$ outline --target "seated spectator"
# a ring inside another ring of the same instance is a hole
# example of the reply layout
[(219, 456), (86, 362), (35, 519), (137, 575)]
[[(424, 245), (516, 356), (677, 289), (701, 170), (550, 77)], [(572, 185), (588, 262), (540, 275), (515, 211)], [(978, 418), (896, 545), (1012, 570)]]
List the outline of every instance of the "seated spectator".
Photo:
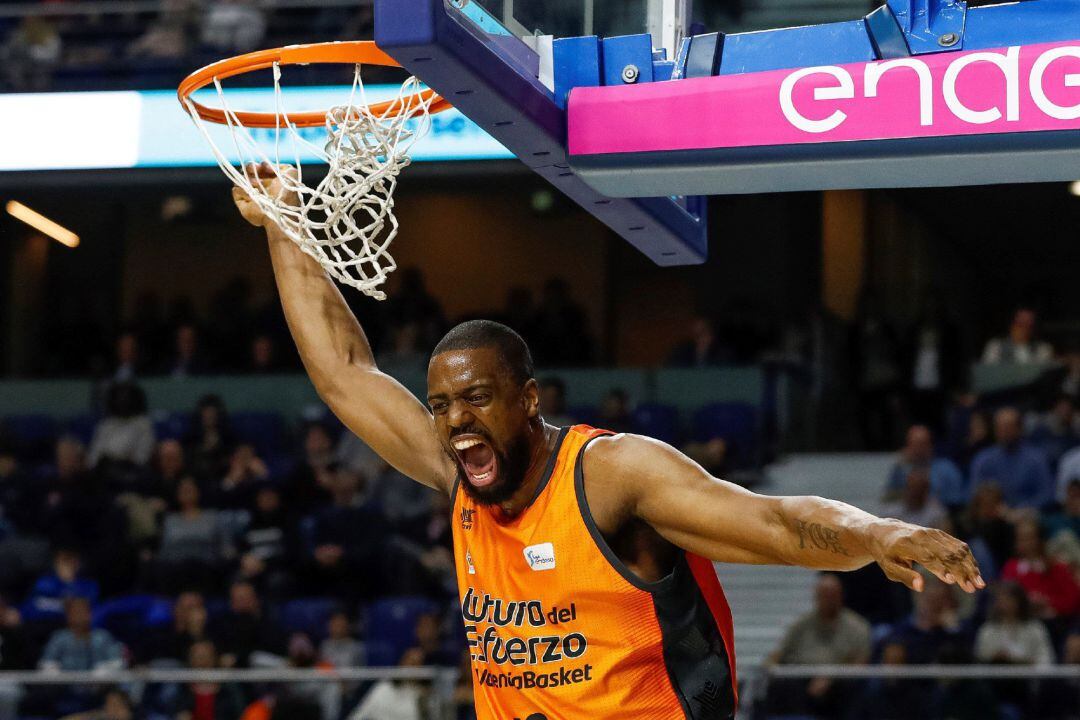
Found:
[(1042, 451), (1050, 464), (1052, 470), (1056, 471), (1062, 458), (1071, 450), (1080, 445), (1080, 416), (1076, 412), (1074, 401), (1069, 396), (1061, 396), (1055, 401), (1051, 410), (1038, 420), (1028, 439), (1031, 444)]
[(455, 667), (459, 660), (457, 648), (447, 641), (442, 628), (442, 622), (439, 615), (435, 613), (423, 613), (417, 617), (415, 628), (416, 647), (424, 654), (424, 665), (432, 666)]
[[(16, 608), (9, 606), (6, 599), (0, 595), (0, 671), (22, 670), (31, 668), (31, 659), (29, 655), (29, 646), (21, 614)], [(4, 717), (2, 710), (8, 694), (0, 690), (0, 717)]]
[(173, 592), (180, 587), (196, 587), (209, 591), (218, 585), (217, 574), (233, 554), (233, 549), (217, 512), (201, 507), (201, 491), (194, 478), (188, 477), (181, 480), (176, 493), (177, 510), (167, 514), (164, 520), (161, 541), (157, 556), (159, 586)]
[(689, 325), (688, 338), (673, 349), (667, 361), (667, 366), (688, 368), (724, 365), (734, 363), (735, 356), (732, 350), (722, 345), (717, 338), (713, 323), (707, 318), (701, 315), (695, 315)]
[(89, 467), (95, 468), (104, 463), (121, 466), (131, 465), (144, 466), (148, 464), (152, 456), (155, 445), (153, 424), (148, 416), (145, 395), (137, 385), (126, 383), (118, 383), (109, 387), (106, 404), (106, 416), (95, 428), (87, 459)]
[(163, 498), (170, 498), (175, 496), (176, 489), (181, 479), (190, 474), (187, 467), (185, 451), (181, 442), (176, 439), (168, 438), (160, 441), (157, 446), (152, 469), (151, 487), (156, 495)]
[(254, 338), (251, 345), (249, 372), (256, 374), (276, 374), (282, 372), (273, 338), (265, 334), (261, 334)]
[(1004, 664), (1049, 665), (1055, 661), (1049, 634), (1045, 626), (1034, 617), (1033, 608), (1025, 591), (1018, 584), (1006, 582), (995, 586), (993, 590), (993, 602), (988, 619), (979, 630), (976, 637), (975, 654), (978, 662)]
[(628, 405), (628, 396), (624, 390), (615, 387), (607, 393), (601, 403), (598, 414), (598, 424), (602, 427), (617, 433), (634, 432), (633, 422)]
[[(19, 460), (17, 442), (0, 431), (0, 511), (0, 540), (7, 536), (35, 534), (41, 530), (38, 508), (40, 500), (32, 482), (25, 473)], [(61, 454), (61, 448), (58, 443), (57, 454)], [(78, 448), (81, 461), (81, 443)], [(70, 448), (64, 447), (65, 453)]]
[(133, 383), (142, 372), (142, 360), (138, 338), (133, 332), (125, 332), (118, 337), (115, 350), (115, 367), (111, 376), (112, 383)]
[(421, 347), (421, 328), (416, 322), (407, 322), (392, 329), (392, 345), (389, 349), (379, 353), (376, 359), (376, 364), (380, 370), (394, 377), (402, 377), (426, 375), (429, 356)]
[(240, 577), (258, 586), (263, 593), (276, 597), (286, 591), (290, 581), (290, 555), (296, 542), (286, 513), (282, 505), (281, 493), (275, 485), (268, 483), (261, 483), (255, 493), (254, 507), (250, 522), (240, 536), (238, 544), (240, 553)]
[[(348, 720), (420, 720), (427, 716), (427, 700), (430, 690), (424, 682), (401, 680), (381, 680), (374, 685), (364, 697), (358, 707), (347, 715)], [(413, 648), (406, 651), (399, 662), (400, 667), (422, 667), (424, 659), (423, 652), (418, 648)]]
[(48, 671), (92, 671), (124, 668), (123, 647), (106, 629), (93, 629), (91, 623), (92, 614), (90, 600), (80, 597), (68, 597), (63, 604), (67, 627), (55, 631), (50, 638), (39, 662), (39, 668)]
[(148, 639), (140, 653), (147, 660), (159, 660), (168, 659), (180, 662), (185, 661), (189, 656), (190, 647), (197, 642), (210, 639), (207, 623), (208, 616), (203, 595), (195, 591), (184, 591), (178, 595), (173, 605), (173, 624)]
[(682, 449), (685, 454), (698, 463), (712, 476), (733, 482), (737, 481), (731, 475), (731, 464), (729, 460), (728, 442), (722, 437), (714, 437), (702, 442), (689, 442)]
[(135, 720), (135, 709), (131, 699), (123, 690), (113, 688), (106, 692), (102, 706), (97, 709), (65, 716), (62, 720)]
[[(178, 703), (179, 711), (175, 716), (179, 720), (231, 720), (238, 717), (243, 710), (243, 698), (237, 686), (230, 683), (197, 682), (186, 684), (182, 689)], [(216, 647), (212, 640), (200, 640), (191, 645), (188, 656), (188, 668), (195, 670), (214, 670), (221, 667)]]
[(249, 667), (252, 653), (258, 651), (279, 655), (283, 654), (285, 644), (281, 629), (264, 614), (262, 603), (253, 585), (245, 581), (239, 581), (232, 584), (229, 594), (229, 608), (220, 622), (220, 626), (214, 635), (221, 638), (222, 664), (227, 667)]
[(1071, 483), (1080, 481), (1080, 446), (1064, 454), (1059, 463), (1057, 475), (1057, 487), (1060, 492), (1064, 493)]
[(1045, 547), (1045, 538), (1037, 520), (1027, 518), (1016, 524), (1016, 540), (1014, 557), (1005, 564), (1001, 576), (1003, 580), (1016, 582), (1024, 589), (1036, 615), (1042, 619), (1068, 618), (1080, 610), (1080, 588), (1069, 566), (1048, 556)]
[(1043, 524), (1045, 535), (1048, 539), (1048, 545), (1052, 545), (1058, 551), (1051, 553), (1077, 567), (1080, 567), (1080, 558), (1076, 557), (1073, 549), (1080, 545), (1080, 477), (1067, 483), (1062, 511), (1043, 517)]
[(371, 490), (372, 481), (376, 478), (388, 467), (385, 461), (358, 437), (347, 429), (340, 436), (334, 454), (335, 460), (348, 468), (359, 473), (364, 480), (368, 491)]
[[(937, 699), (937, 690), (932, 683), (925, 680), (898, 678), (871, 678), (856, 699), (852, 710), (844, 716), (846, 720), (905, 720), (932, 717)], [(901, 668), (911, 663), (909, 648), (902, 640), (890, 638), (884, 644), (881, 655), (881, 665)]]
[(971, 483), (974, 488), (986, 483), (995, 483), (1001, 488), (1006, 504), (1011, 508), (1040, 509), (1055, 501), (1055, 484), (1044, 455), (1038, 450), (1024, 443), (1021, 436), (1021, 424), (1019, 412), (1015, 408), (1007, 407), (996, 411), (994, 418), (996, 444), (980, 452), (973, 460), (971, 471)]
[[(860, 616), (844, 607), (842, 585), (834, 574), (821, 574), (815, 592), (815, 609), (796, 620), (785, 633), (778, 648), (770, 656), (769, 661), (778, 664), (863, 664), (870, 658), (870, 624)], [(778, 684), (777, 692), (770, 691), (770, 696), (778, 705), (772, 710), (777, 713), (808, 713), (832, 715), (843, 705), (847, 689), (844, 683), (821, 677), (809, 681), (797, 680)]]
[(128, 55), (134, 58), (143, 58), (153, 60), (179, 60), (187, 56), (190, 50), (195, 20), (194, 13), (196, 9), (192, 0), (166, 0), (159, 16), (148, 28), (146, 32), (133, 42), (128, 48)]
[[(275, 714), (288, 707), (288, 717), (302, 720), (306, 718), (340, 718), (341, 692), (334, 684), (316, 681), (290, 683), (277, 692)], [(309, 636), (301, 632), (291, 634), (288, 643), (288, 653), (286, 658), (265, 663), (267, 667), (280, 667), (294, 669), (329, 669), (329, 665), (321, 661)]]
[(27, 619), (37, 620), (60, 619), (64, 614), (65, 602), (69, 597), (82, 597), (92, 603), (96, 602), (100, 593), (98, 583), (82, 573), (82, 563), (78, 551), (72, 548), (60, 548), (54, 554), (52, 571), (38, 579), (30, 593), (25, 609)]
[(228, 416), (224, 403), (218, 395), (207, 395), (199, 399), (192, 423), (192, 429), (185, 440), (186, 451), (190, 470), (198, 479), (208, 479), (221, 477), (227, 470), (227, 466), (234, 444), (234, 438), (229, 423)]
[(560, 378), (552, 376), (543, 379), (540, 383), (540, 401), (539, 405), (541, 414), (546, 422), (557, 427), (565, 427), (574, 425), (575, 421), (566, 413), (566, 403), (565, 398), (566, 390), (564, 381)]
[(237, 446), (231, 454), (228, 471), (221, 480), (218, 490), (218, 506), (228, 508), (242, 508), (250, 505), (256, 486), (269, 478), (269, 470), (265, 462), (257, 455), (254, 446), (245, 443)]
[(931, 477), (927, 468), (913, 468), (908, 474), (900, 497), (884, 506), (882, 510), (882, 515), (925, 527), (942, 528), (947, 518), (946, 508), (931, 493)]
[(989, 341), (984, 350), (982, 362), (990, 364), (1025, 364), (1048, 363), (1053, 359), (1053, 349), (1049, 344), (1035, 339), (1037, 317), (1035, 311), (1029, 308), (1018, 308), (1014, 314), (1007, 336)]
[(970, 473), (973, 460), (981, 451), (992, 446), (994, 442), (991, 429), (991, 422), (987, 414), (980, 410), (973, 410), (968, 419), (966, 433), (953, 452), (953, 459), (963, 476), (970, 479)]
[(208, 48), (227, 54), (237, 54), (254, 50), (261, 42), (266, 31), (267, 21), (263, 10), (251, 0), (222, 0), (224, 1), (207, 4), (201, 28), (201, 43)]
[(63, 44), (61, 36), (52, 22), (46, 17), (31, 14), (24, 17), (5, 45), (0, 50), (6, 79), (16, 91), (30, 92), (47, 90), (53, 72), (62, 59)]
[(915, 607), (912, 616), (894, 626), (890, 635), (890, 642), (904, 646), (906, 663), (923, 664), (939, 662), (941, 657), (948, 647), (961, 645), (963, 641), (955, 597), (949, 587), (935, 578), (926, 581), (924, 592), (915, 594)]
[(191, 324), (183, 324), (176, 329), (174, 352), (164, 368), (164, 374), (176, 379), (181, 379), (192, 376), (207, 374), (210, 370), (210, 365), (200, 347), (197, 328)]
[(319, 646), (319, 657), (321, 661), (335, 668), (347, 668), (363, 666), (366, 662), (364, 645), (353, 636), (351, 623), (348, 614), (342, 610), (338, 610), (331, 615), (327, 624), (327, 636)]
[(913, 469), (921, 469), (929, 473), (929, 480), (933, 496), (942, 503), (951, 508), (962, 506), (967, 502), (967, 489), (965, 480), (956, 465), (946, 458), (935, 456), (933, 438), (930, 429), (924, 425), (913, 425), (908, 430), (904, 447), (900, 450), (898, 459), (890, 472), (885, 491), (885, 500), (897, 500), (903, 495), (910, 473)]
[(993, 559), (994, 567), (983, 571), (992, 570), (994, 576), (998, 573), (1012, 555), (1015, 542), (1014, 528), (1007, 518), (1007, 509), (1000, 488), (993, 484), (985, 484), (975, 489), (968, 509), (961, 520), (962, 534), (972, 547), (977, 543), (983, 545)]
[(368, 493), (368, 500), (376, 508), (387, 522), (395, 526), (406, 526), (429, 516), (436, 493), (428, 487), (416, 482), (384, 463), (382, 472), (377, 476)]
[(328, 502), (333, 475), (331, 467), (334, 461), (333, 442), (329, 429), (323, 423), (311, 422), (305, 428), (303, 434), (304, 457), (297, 465), (287, 479), (285, 493), (289, 510), (296, 515), (306, 515)]

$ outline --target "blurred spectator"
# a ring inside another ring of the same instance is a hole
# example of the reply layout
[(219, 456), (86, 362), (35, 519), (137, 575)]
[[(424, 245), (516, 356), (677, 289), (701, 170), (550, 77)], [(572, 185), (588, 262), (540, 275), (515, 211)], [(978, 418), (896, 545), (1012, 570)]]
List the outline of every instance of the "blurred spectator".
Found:
[(935, 663), (939, 661), (946, 646), (959, 646), (964, 639), (961, 633), (961, 626), (957, 611), (956, 600), (950, 587), (935, 578), (931, 578), (926, 581), (924, 592), (915, 594), (914, 611), (910, 617), (894, 626), (890, 636), (893, 642), (901, 643), (905, 649), (906, 662), (918, 664)]
[(116, 383), (108, 389), (105, 417), (95, 428), (87, 459), (89, 467), (96, 467), (104, 461), (111, 464), (144, 466), (149, 463), (155, 446), (155, 441), (153, 425), (147, 414), (146, 398), (141, 388), (131, 383)]
[(1049, 344), (1035, 339), (1037, 318), (1035, 311), (1029, 308), (1020, 308), (1015, 311), (1007, 336), (993, 339), (986, 344), (981, 362), (991, 364), (1025, 364), (1048, 363), (1053, 359), (1053, 349)]
[(899, 451), (899, 456), (890, 473), (885, 492), (885, 500), (895, 500), (902, 496), (911, 472), (917, 470), (928, 473), (931, 490), (935, 498), (950, 508), (961, 506), (967, 503), (967, 490), (964, 478), (959, 469), (948, 459), (936, 456), (930, 429), (924, 425), (913, 425), (908, 430), (904, 447)]
[(1059, 389), (1061, 393), (1073, 399), (1074, 404), (1080, 404), (1080, 348), (1075, 347), (1067, 353), (1065, 361), (1065, 374)]
[(1001, 490), (996, 484), (985, 484), (975, 489), (969, 507), (962, 520), (962, 533), (975, 552), (976, 545), (984, 547), (993, 561), (993, 568), (983, 568), (992, 577), (998, 573), (1012, 555), (1015, 541), (1013, 525), (1007, 519), (1007, 507), (1004, 502)]
[(120, 669), (124, 666), (122, 645), (105, 629), (93, 629), (91, 623), (92, 618), (90, 600), (79, 597), (68, 597), (64, 604), (66, 627), (53, 633), (44, 650), (39, 665), (42, 670), (85, 671)]
[(160, 441), (157, 446), (153, 464), (151, 486), (156, 494), (162, 497), (173, 497), (180, 480), (188, 474), (184, 447), (178, 439), (169, 438)]
[[(1048, 541), (1056, 546), (1066, 546), (1074, 548), (1080, 546), (1080, 477), (1066, 483), (1065, 496), (1061, 511), (1043, 517), (1043, 524)], [(1080, 559), (1073, 557), (1071, 563), (1080, 568)]]
[(333, 613), (330, 617), (327, 624), (327, 636), (322, 642), (319, 649), (319, 656), (322, 661), (336, 668), (347, 668), (363, 666), (365, 662), (365, 654), (363, 644), (352, 636), (350, 620), (346, 612), (340, 610)]
[(585, 366), (592, 362), (592, 342), (587, 329), (587, 316), (584, 309), (571, 299), (569, 284), (563, 278), (550, 278), (545, 283), (542, 297), (533, 322), (536, 335), (531, 349), (535, 354), (534, 358), (537, 365), (548, 367)]
[(378, 354), (376, 362), (380, 370), (394, 377), (410, 377), (426, 374), (429, 357), (420, 347), (421, 339), (421, 328), (417, 322), (407, 322), (392, 329), (392, 348)]
[(191, 324), (184, 324), (177, 328), (175, 336), (175, 343), (173, 355), (164, 369), (166, 374), (175, 379), (180, 379), (196, 375), (205, 374), (211, 369), (200, 347), (199, 342), (198, 332), (195, 326)]
[(727, 441), (720, 437), (715, 437), (702, 442), (689, 442), (682, 448), (684, 453), (700, 465), (712, 476), (735, 482), (729, 475), (731, 469)]
[(560, 377), (550, 376), (540, 381), (540, 410), (543, 417), (546, 422), (557, 427), (567, 427), (575, 424), (574, 420), (566, 413), (566, 389), (564, 381)]
[(103, 705), (97, 709), (65, 716), (62, 720), (135, 720), (135, 710), (130, 697), (121, 689), (111, 688), (105, 694)]
[(173, 624), (148, 638), (140, 654), (147, 660), (156, 660), (169, 659), (177, 661), (185, 661), (189, 656), (189, 650), (195, 642), (209, 639), (207, 626), (208, 616), (203, 595), (196, 591), (189, 590), (179, 593), (173, 605)]
[(971, 470), (971, 484), (973, 488), (986, 483), (995, 483), (1001, 487), (1005, 501), (1012, 508), (1040, 509), (1055, 501), (1055, 484), (1043, 453), (1022, 441), (1020, 413), (1014, 408), (1006, 407), (998, 410), (994, 416), (995, 446), (984, 449), (973, 458)]
[[(778, 648), (770, 655), (770, 662), (781, 664), (863, 664), (870, 658), (870, 624), (857, 614), (844, 607), (842, 586), (838, 578), (831, 574), (821, 574), (815, 590), (815, 609), (797, 620), (785, 633)], [(770, 689), (770, 701), (777, 703), (774, 713), (835, 715), (844, 704), (847, 689), (846, 684), (823, 676), (808, 681), (794, 680), (790, 683), (779, 683)]]
[(178, 60), (184, 58), (190, 50), (196, 19), (195, 13), (196, 9), (195, 4), (192, 0), (165, 0), (159, 17), (147, 28), (146, 32), (133, 42), (128, 49), (128, 55), (134, 58), (141, 58), (151, 60)]
[(279, 363), (273, 338), (265, 334), (256, 336), (251, 344), (250, 363), (249, 371), (255, 374), (275, 374), (282, 371)]
[(689, 338), (672, 349), (667, 364), (672, 367), (694, 368), (731, 364), (734, 360), (734, 352), (720, 343), (716, 336), (715, 328), (711, 320), (702, 315), (695, 315), (689, 325)]
[(17, 91), (31, 92), (46, 90), (54, 70), (60, 64), (63, 48), (62, 37), (49, 19), (39, 15), (27, 15), (21, 22), (0, 52), (7, 81)]
[(1016, 582), (1025, 590), (1035, 613), (1044, 619), (1067, 618), (1080, 611), (1080, 589), (1069, 566), (1047, 555), (1042, 530), (1035, 519), (1026, 519), (1016, 524), (1015, 556), (1005, 564), (1001, 576), (1003, 580)]
[(1044, 453), (1052, 471), (1057, 471), (1061, 458), (1080, 444), (1080, 416), (1076, 412), (1074, 401), (1068, 396), (1063, 395), (1056, 399), (1050, 411), (1037, 420), (1034, 428), (1029, 434), (1029, 442)]
[[(426, 701), (429, 690), (425, 685), (417, 681), (391, 680), (381, 680), (372, 687), (355, 710), (348, 715), (348, 720), (422, 720), (426, 715)], [(405, 652), (399, 664), (403, 667), (419, 667), (423, 665), (424, 658), (422, 650), (413, 647)]]
[(473, 687), (473, 675), (471, 661), (468, 651), (461, 652), (457, 676), (452, 695), (453, 711), (452, 716), (454, 720), (477, 720)]
[[(0, 595), (0, 671), (7, 671), (28, 669), (31, 665), (28, 642), (23, 625), (23, 619), (18, 610), (8, 605), (7, 600)], [(5, 692), (0, 688), (0, 708), (2, 708)]]
[(218, 586), (218, 574), (234, 552), (217, 511), (201, 507), (201, 491), (197, 482), (189, 476), (181, 480), (177, 488), (176, 497), (177, 510), (165, 516), (160, 547), (156, 559), (158, 585), (172, 592), (184, 587), (196, 587), (209, 591)]
[(1057, 480), (1057, 486), (1060, 492), (1064, 493), (1071, 483), (1076, 481), (1080, 481), (1080, 448), (1077, 448), (1063, 455), (1058, 465)]
[(60, 548), (54, 554), (52, 571), (38, 579), (31, 590), (26, 607), (26, 619), (36, 619), (61, 618), (64, 613), (64, 604), (67, 599), (73, 597), (83, 598), (92, 603), (97, 602), (100, 590), (97, 582), (83, 574), (81, 558), (78, 552), (71, 548)]
[(975, 646), (975, 656), (981, 663), (1048, 665), (1054, 663), (1054, 654), (1049, 635), (1045, 626), (1035, 618), (1028, 597), (1020, 586), (1008, 582), (993, 586), (993, 602), (988, 619), (978, 631)]
[(204, 479), (221, 477), (226, 471), (229, 458), (234, 444), (234, 440), (224, 403), (218, 395), (206, 395), (199, 400), (192, 422), (192, 428), (185, 442), (190, 468), (197, 478)]
[(598, 422), (601, 427), (618, 433), (633, 432), (634, 425), (628, 405), (628, 397), (625, 391), (618, 387), (609, 391), (602, 400), (598, 413)]
[(46, 493), (41, 506), (41, 526), (49, 529), (51, 538), (55, 541), (60, 538), (77, 546), (84, 542), (93, 542), (100, 519), (104, 513), (108, 500), (103, 487), (96, 477), (87, 471), (84, 448), (78, 440), (68, 435), (58, 440), (56, 446), (56, 460), (54, 472), (43, 483)]
[(333, 473), (330, 466), (334, 463), (333, 441), (329, 430), (326, 425), (318, 422), (307, 423), (303, 433), (303, 446), (304, 456), (291, 473), (287, 480), (286, 496), (289, 511), (297, 516), (309, 514), (329, 500)]
[[(17, 445), (14, 439), (7, 436), (0, 427), (0, 541), (6, 536), (36, 533), (40, 528), (37, 510), (38, 497), (33, 484), (24, 472), (18, 459)], [(78, 447), (80, 462), (82, 449), (81, 443)]]
[[(194, 682), (184, 686), (179, 701), (179, 711), (176, 715), (177, 720), (231, 720), (239, 716), (243, 709), (243, 700), (239, 690), (233, 683)], [(220, 667), (216, 645), (210, 640), (199, 640), (191, 645), (188, 655), (188, 668), (196, 670), (213, 670)]]
[(959, 343), (959, 333), (942, 316), (940, 312), (930, 312), (917, 323), (913, 335), (908, 343), (909, 411), (914, 422), (926, 425), (936, 432), (941, 430), (948, 391), (959, 387), (964, 373), (964, 358)]
[(901, 495), (894, 501), (886, 504), (882, 510), (882, 516), (894, 518), (910, 523), (926, 527), (943, 528), (947, 515), (946, 509), (931, 493), (931, 481), (929, 471), (925, 468), (915, 468), (909, 472)]
[[(845, 720), (905, 720), (932, 717), (937, 699), (934, 685), (924, 680), (896, 678), (871, 678), (855, 700), (854, 708), (845, 715)], [(887, 666), (906, 666), (912, 662), (908, 646), (901, 639), (891, 638), (884, 643), (881, 654), (881, 664)]]
[(117, 339), (116, 348), (116, 366), (111, 377), (113, 382), (122, 383), (133, 382), (141, 372), (141, 362), (138, 338), (134, 333), (128, 332), (123, 334)]
[(504, 308), (500, 317), (494, 318), (516, 331), (526, 342), (531, 348), (533, 344), (533, 323), (535, 311), (535, 306), (533, 294), (529, 288), (522, 286), (513, 286), (508, 289)]
[(855, 374), (855, 388), (858, 395), (858, 421), (865, 447), (871, 450), (882, 450), (894, 446), (896, 431), (896, 421), (900, 413), (898, 390), (901, 382), (900, 347), (895, 330), (882, 311), (878, 297), (871, 288), (866, 288), (861, 298), (850, 341), (853, 354), (852, 361)]
[(415, 627), (416, 647), (420, 649), (424, 656), (424, 665), (433, 666), (455, 667), (459, 661), (457, 648), (450, 646), (446, 643), (442, 629), (442, 623), (439, 615), (435, 613), (423, 613), (417, 617)]
[(222, 638), (223, 665), (227, 667), (248, 667), (253, 652), (259, 651), (274, 654), (283, 654), (285, 644), (281, 629), (265, 615), (261, 600), (254, 586), (247, 581), (238, 581), (231, 585), (229, 593), (229, 608), (220, 622), (220, 626), (215, 636)]
[(338, 462), (359, 473), (369, 485), (371, 480), (377, 477), (387, 466), (386, 462), (365, 443), (347, 428), (340, 436), (334, 452), (334, 457)]
[(240, 577), (258, 586), (262, 592), (274, 597), (279, 596), (287, 587), (289, 579), (289, 559), (291, 548), (296, 542), (282, 502), (280, 490), (274, 485), (262, 482), (255, 492), (251, 520), (239, 538), (240, 562)]
[(266, 31), (267, 21), (263, 10), (252, 0), (222, 0), (207, 5), (203, 19), (200, 35), (201, 43), (210, 49), (226, 54), (237, 54), (254, 50), (261, 42)]
[(437, 493), (425, 486), (416, 482), (386, 464), (371, 487), (368, 497), (372, 505), (379, 510), (386, 521), (396, 526), (406, 525), (428, 516), (431, 511), (433, 500)]
[(254, 447), (245, 443), (236, 446), (230, 458), (228, 471), (222, 479), (218, 488), (218, 505), (227, 508), (240, 508), (249, 506), (257, 484), (269, 479), (269, 470), (265, 462), (257, 455)]
[(425, 350), (433, 347), (442, 336), (445, 320), (441, 304), (427, 289), (422, 271), (415, 267), (407, 267), (398, 271), (399, 282), (397, 289), (387, 301), (387, 318), (392, 326), (402, 326), (413, 322), (419, 329), (419, 346)]
[(985, 449), (993, 445), (993, 438), (991, 430), (991, 422), (988, 415), (980, 410), (972, 410), (968, 419), (964, 437), (960, 440), (959, 445), (954, 451), (954, 460), (961, 471), (962, 475), (970, 479), (971, 466), (975, 456)]

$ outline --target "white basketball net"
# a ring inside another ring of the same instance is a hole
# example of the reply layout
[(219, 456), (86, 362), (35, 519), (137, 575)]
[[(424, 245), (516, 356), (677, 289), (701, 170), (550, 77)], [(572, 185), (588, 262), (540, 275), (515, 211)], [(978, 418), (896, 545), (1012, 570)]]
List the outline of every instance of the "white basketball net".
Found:
[[(317, 260), (331, 277), (376, 299), (386, 299), (379, 288), (396, 266), (388, 250), (398, 231), (393, 195), (400, 171), (410, 163), (409, 150), (430, 129), (430, 107), (436, 95), (420, 96), (423, 86), (414, 76), (403, 82), (396, 101), (378, 115), (370, 111), (361, 78), (361, 65), (357, 65), (348, 102), (327, 111), (325, 127), (330, 136), (324, 146), (306, 140), (283, 107), (280, 66), (273, 65), (277, 127), (263, 131), (273, 133), (274, 151), (269, 154), (229, 107), (219, 79), (213, 81), (240, 163), (239, 169), (216, 144), (205, 121), (196, 112), (190, 99), (186, 99), (187, 109), (214, 152), (218, 164), (235, 185), (243, 189), (272, 221), (307, 254)], [(243, 171), (244, 165), (268, 163), (289, 195), (295, 192), (300, 202), (295, 206), (285, 200), (286, 192), (275, 198)], [(328, 172), (314, 187), (304, 184), (301, 151), (311, 152), (328, 165)]]

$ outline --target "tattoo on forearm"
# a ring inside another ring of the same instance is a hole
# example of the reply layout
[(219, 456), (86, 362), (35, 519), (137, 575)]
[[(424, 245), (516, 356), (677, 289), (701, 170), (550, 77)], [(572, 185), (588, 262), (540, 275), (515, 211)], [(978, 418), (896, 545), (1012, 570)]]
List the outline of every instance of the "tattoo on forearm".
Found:
[(833, 553), (850, 557), (850, 554), (841, 542), (839, 529), (824, 526), (819, 523), (810, 523), (800, 520), (796, 520), (797, 528), (799, 533), (800, 549), (812, 549), (827, 550)]

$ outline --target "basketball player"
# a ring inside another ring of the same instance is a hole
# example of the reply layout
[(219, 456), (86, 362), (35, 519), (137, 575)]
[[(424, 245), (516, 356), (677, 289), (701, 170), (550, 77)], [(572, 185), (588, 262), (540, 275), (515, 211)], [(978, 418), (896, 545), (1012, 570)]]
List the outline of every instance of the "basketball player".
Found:
[[(580, 426), (559, 429), (544, 422), (529, 349), (515, 332), (495, 322), (471, 321), (453, 328), (436, 346), (428, 367), (427, 408), (394, 379), (379, 371), (364, 332), (323, 270), (280, 231), (239, 188), (233, 198), (246, 221), (266, 229), (275, 276), (289, 326), (314, 387), (340, 420), (400, 472), (451, 497), (456, 570), (473, 672), (477, 716), (483, 720), (565, 720), (570, 718), (651, 720), (732, 718), (737, 700), (731, 615), (711, 562), (789, 564), (825, 570), (852, 570), (876, 561), (888, 577), (920, 592), (924, 583), (914, 564), (971, 593), (985, 586), (967, 545), (940, 531), (878, 518), (842, 503), (815, 497), (767, 497), (714, 478), (674, 448), (649, 438)], [(271, 168), (252, 168), (272, 196), (285, 195)]]

